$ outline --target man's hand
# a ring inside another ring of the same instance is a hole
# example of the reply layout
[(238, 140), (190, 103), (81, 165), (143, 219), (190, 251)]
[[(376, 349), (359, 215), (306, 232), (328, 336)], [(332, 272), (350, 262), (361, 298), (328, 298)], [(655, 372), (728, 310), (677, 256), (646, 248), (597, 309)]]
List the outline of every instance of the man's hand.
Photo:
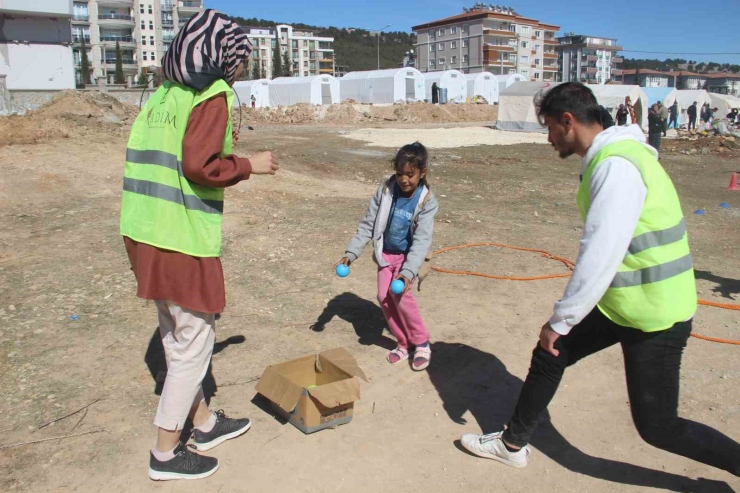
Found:
[(238, 128), (234, 128), (233, 130), (232, 128), (232, 147), (236, 147), (237, 144), (239, 140), (239, 130)]
[(400, 296), (406, 293), (411, 287), (411, 281), (410, 281), (403, 276), (399, 274), (394, 277), (393, 281), (397, 280), (401, 280), (403, 281), (405, 286), (403, 292), (398, 296)]
[(261, 175), (275, 175), (279, 167), (277, 159), (271, 150), (266, 152), (256, 153), (249, 158), (252, 169), (252, 174)]
[(549, 323), (544, 324), (541, 330), (540, 337), (540, 346), (546, 351), (557, 357), (559, 356), (559, 351), (554, 348), (554, 344), (561, 335), (553, 330)]

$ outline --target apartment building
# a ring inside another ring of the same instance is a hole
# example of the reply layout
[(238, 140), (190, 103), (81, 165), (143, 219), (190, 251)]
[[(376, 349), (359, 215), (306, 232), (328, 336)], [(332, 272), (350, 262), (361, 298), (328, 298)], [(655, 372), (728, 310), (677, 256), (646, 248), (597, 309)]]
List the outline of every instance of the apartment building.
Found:
[(736, 96), (740, 96), (740, 73), (735, 74), (725, 73), (719, 73), (717, 74), (713, 74), (707, 75), (708, 79), (708, 90), (711, 92)]
[(191, 17), (204, 8), (202, 0), (175, 1), (171, 0), (73, 0), (72, 35), (74, 46), (74, 59), (77, 84), (82, 83), (80, 67), (81, 57), (80, 51), (83, 37), (88, 51), (88, 60), (91, 66), (91, 81), (83, 81), (90, 84), (102, 77), (112, 84), (115, 71), (115, 47), (118, 42), (122, 53), (122, 64), (127, 81), (130, 85), (136, 76), (151, 66), (160, 66), (162, 57), (169, 47), (176, 33)]
[(263, 76), (267, 78), (275, 78), (282, 74), (273, 74), (273, 63), (274, 51), (279, 41), (282, 57), (287, 51), (292, 62), (292, 73), (294, 77), (327, 74), (331, 75), (335, 74), (334, 44), (334, 37), (319, 37), (314, 32), (298, 30), (289, 25), (282, 24), (275, 27), (244, 27), (255, 48), (253, 55), (253, 62), (260, 65)]
[(558, 72), (557, 55), (555, 48), (558, 43), (555, 36), (560, 27), (521, 16), (511, 8), (476, 4), (473, 8), (463, 9), (465, 13), (412, 27), (417, 34), (417, 69), (423, 72), (430, 72), (456, 68), (466, 74), (488, 71), (498, 75), (518, 73), (534, 81), (556, 81)]
[(624, 48), (619, 46), (616, 39), (569, 33), (557, 38), (558, 44), (555, 48), (558, 56), (559, 82), (579, 82), (591, 84), (621, 83), (623, 74), (621, 67), (624, 59), (617, 54)]
[(675, 79), (678, 75), (678, 72), (664, 72), (646, 69), (629, 69), (622, 71), (623, 77), (623, 83), (627, 85), (638, 85), (642, 87), (675, 87), (676, 82)]
[(74, 88), (74, 76), (72, 64), (71, 36), (69, 30), (69, 24), (72, 14), (71, 5), (68, 0), (0, 0), (0, 95), (3, 99), (0, 103), (0, 110), (6, 113), (8, 104), (7, 95), (9, 90), (58, 90)]

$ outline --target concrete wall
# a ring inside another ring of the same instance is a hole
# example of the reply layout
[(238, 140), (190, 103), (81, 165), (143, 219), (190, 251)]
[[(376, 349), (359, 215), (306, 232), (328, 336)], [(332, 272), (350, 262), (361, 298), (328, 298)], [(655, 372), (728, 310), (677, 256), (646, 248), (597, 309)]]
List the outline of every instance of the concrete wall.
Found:
[(75, 82), (72, 50), (71, 46), (44, 44), (0, 44), (0, 74), (7, 74), (7, 89), (12, 90), (56, 90), (71, 89), (75, 87)]
[(0, 0), (0, 10), (9, 12), (20, 13), (31, 15), (49, 15), (70, 17), (72, 14), (73, 0)]
[[(10, 90), (10, 109), (12, 113), (22, 114), (29, 110), (38, 108), (51, 101), (60, 91), (56, 91), (42, 90), (38, 91), (16, 90)], [(142, 90), (128, 89), (111, 89), (106, 92), (123, 103), (129, 104), (138, 107), (139, 103), (142, 98)], [(146, 102), (153, 91), (148, 89), (143, 95), (142, 105)]]
[(63, 43), (71, 43), (72, 39), (69, 18), (61, 19), (41, 17), (25, 16), (19, 16), (0, 14), (0, 42), (17, 42), (40, 43), (56, 44)]

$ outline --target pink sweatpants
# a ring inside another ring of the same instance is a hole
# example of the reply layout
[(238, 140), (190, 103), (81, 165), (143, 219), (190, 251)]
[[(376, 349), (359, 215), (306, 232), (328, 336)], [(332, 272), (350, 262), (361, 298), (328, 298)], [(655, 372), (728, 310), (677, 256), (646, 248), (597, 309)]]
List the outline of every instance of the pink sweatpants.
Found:
[(396, 337), (399, 347), (408, 349), (410, 345), (422, 344), (430, 340), (430, 336), (422, 319), (416, 300), (410, 290), (402, 295), (395, 295), (390, 290), (390, 285), (394, 278), (400, 271), (405, 260), (406, 256), (402, 254), (395, 254), (383, 253), (383, 257), (390, 266), (378, 268), (378, 300), (392, 334)]

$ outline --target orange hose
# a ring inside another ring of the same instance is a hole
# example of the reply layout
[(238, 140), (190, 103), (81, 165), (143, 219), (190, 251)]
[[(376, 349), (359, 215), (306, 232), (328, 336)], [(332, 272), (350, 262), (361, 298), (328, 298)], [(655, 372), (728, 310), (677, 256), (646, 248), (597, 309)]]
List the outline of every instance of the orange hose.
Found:
[[(571, 271), (575, 268), (575, 263), (568, 259), (554, 255), (544, 250), (514, 246), (500, 243), (490, 242), (479, 242), (454, 246), (441, 249), (433, 252), (432, 257), (448, 252), (468, 248), (486, 246), (490, 246), (528, 252), (539, 253), (544, 258), (558, 261), (564, 264)], [(527, 277), (517, 276), (503, 276), (487, 274), (473, 271), (467, 271), (453, 270), (436, 267), (431, 267), (432, 271), (456, 275), (466, 275), (498, 280), (523, 281), (533, 281), (571, 277), (571, 273)], [(734, 304), (726, 304), (703, 300), (698, 300), (698, 305), (708, 306), (730, 310), (740, 311), (740, 305)], [(715, 338), (692, 333), (691, 336), (695, 338), (707, 341), (725, 344), (740, 345), (740, 341)]]

